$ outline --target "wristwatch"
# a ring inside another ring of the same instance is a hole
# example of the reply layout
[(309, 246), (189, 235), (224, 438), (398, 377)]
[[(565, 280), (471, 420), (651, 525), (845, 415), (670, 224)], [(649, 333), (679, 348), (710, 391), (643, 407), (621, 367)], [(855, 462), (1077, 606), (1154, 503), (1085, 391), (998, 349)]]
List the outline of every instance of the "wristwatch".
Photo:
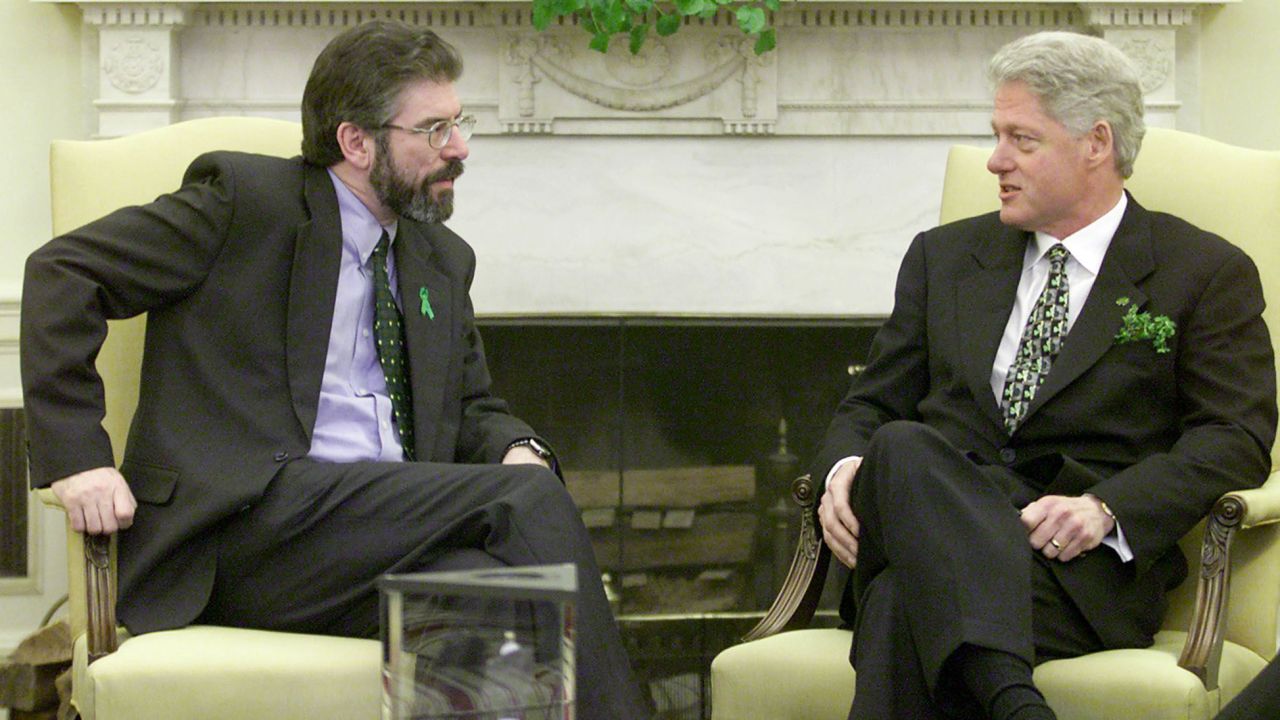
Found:
[(1097, 502), (1104, 514), (1108, 516), (1113, 522), (1113, 524), (1118, 525), (1118, 522), (1114, 513), (1107, 503), (1092, 493), (1083, 493), (1081, 497), (1087, 497)]
[(536, 438), (530, 437), (517, 440), (509, 444), (506, 449), (507, 452), (516, 447), (523, 446), (527, 447), (535, 453), (538, 457), (546, 462), (554, 472), (558, 465), (554, 451), (547, 444)]

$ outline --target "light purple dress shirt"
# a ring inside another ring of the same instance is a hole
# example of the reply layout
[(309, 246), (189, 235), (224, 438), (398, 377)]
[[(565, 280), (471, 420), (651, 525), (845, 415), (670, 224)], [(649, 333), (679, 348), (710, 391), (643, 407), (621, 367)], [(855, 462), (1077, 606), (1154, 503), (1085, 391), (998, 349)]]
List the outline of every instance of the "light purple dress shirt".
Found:
[[(330, 169), (329, 173), (337, 194), (342, 232), (342, 255), (329, 344), (309, 458), (328, 462), (403, 461), (403, 454), (373, 337), (373, 277), (370, 257), (384, 229), (395, 241), (397, 226), (384, 227), (345, 184)], [(393, 293), (399, 303), (394, 254), (388, 254), (388, 273)]]

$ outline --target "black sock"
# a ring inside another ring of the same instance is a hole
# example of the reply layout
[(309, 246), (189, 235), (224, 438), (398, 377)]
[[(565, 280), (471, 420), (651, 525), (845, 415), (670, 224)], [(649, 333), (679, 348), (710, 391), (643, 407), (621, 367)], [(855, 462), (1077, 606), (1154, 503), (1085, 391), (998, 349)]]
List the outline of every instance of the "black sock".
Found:
[(1033, 683), (1031, 665), (1017, 655), (965, 643), (948, 660), (948, 665), (956, 672), (992, 720), (1056, 720), (1056, 716), (1048, 706), (1043, 696)]

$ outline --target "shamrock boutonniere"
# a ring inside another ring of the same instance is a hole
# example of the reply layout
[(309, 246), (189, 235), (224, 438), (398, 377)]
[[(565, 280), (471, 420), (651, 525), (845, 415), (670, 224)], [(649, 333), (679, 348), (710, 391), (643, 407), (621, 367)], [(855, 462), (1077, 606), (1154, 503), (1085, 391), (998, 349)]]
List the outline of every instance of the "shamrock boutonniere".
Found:
[(1166, 342), (1176, 334), (1176, 324), (1166, 315), (1153, 316), (1147, 312), (1138, 312), (1138, 305), (1131, 305), (1128, 297), (1121, 297), (1116, 300), (1116, 305), (1128, 308), (1123, 317), (1123, 325), (1114, 338), (1118, 344), (1147, 340), (1151, 341), (1157, 353), (1167, 353), (1171, 351)]

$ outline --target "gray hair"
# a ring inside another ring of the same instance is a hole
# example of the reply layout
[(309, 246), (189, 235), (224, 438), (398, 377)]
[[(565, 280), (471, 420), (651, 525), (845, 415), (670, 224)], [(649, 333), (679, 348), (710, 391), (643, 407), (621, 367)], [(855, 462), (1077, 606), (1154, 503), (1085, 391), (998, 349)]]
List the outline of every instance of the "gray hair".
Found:
[(1137, 69), (1120, 50), (1102, 39), (1070, 32), (1041, 32), (1020, 38), (1006, 45), (995, 54), (988, 67), (989, 78), (995, 87), (1014, 82), (1022, 82), (1040, 99), (1045, 112), (1077, 135), (1085, 135), (1097, 121), (1106, 121), (1112, 129), (1116, 168), (1122, 178), (1130, 177), (1145, 132), (1143, 94)]

